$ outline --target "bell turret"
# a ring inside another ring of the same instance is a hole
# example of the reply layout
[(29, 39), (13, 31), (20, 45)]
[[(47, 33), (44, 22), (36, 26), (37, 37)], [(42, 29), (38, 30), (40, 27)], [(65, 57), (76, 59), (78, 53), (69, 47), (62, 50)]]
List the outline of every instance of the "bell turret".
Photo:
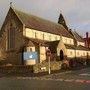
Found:
[(58, 23), (64, 26), (64, 28), (68, 30), (68, 28), (66, 24), (65, 20), (62, 14), (60, 12), (59, 20), (58, 18)]

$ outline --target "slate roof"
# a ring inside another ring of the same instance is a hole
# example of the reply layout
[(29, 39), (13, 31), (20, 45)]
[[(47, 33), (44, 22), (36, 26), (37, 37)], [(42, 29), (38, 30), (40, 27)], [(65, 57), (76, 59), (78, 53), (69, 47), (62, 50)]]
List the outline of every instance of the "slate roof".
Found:
[(37, 39), (25, 37), (26, 40), (28, 40), (30, 46), (32, 42), (34, 47), (35, 46), (34, 43), (35, 43), (42, 46), (48, 46), (48, 42), (47, 44), (48, 41), (43, 40), (39, 39)]
[[(67, 50), (68, 49), (79, 50), (90, 51), (90, 49), (80, 45), (78, 46), (68, 44), (64, 44)], [(48, 42), (49, 48), (50, 46), (51, 51), (55, 52), (56, 49), (60, 41), (58, 40), (56, 41), (54, 41)]]
[(15, 9), (13, 9), (13, 10), (18, 17), (21, 21), (24, 25), (25, 24), (26, 27), (31, 29), (35, 29), (41, 31), (50, 33), (58, 35), (61, 35), (69, 38), (73, 38), (73, 36), (61, 25), (57, 23), (52, 22), (48, 20), (46, 20), (36, 16), (22, 12)]
[(65, 44), (65, 46), (67, 49), (71, 49), (78, 50), (90, 51), (90, 49), (80, 45), (78, 46)]
[(90, 51), (90, 49), (86, 47), (80, 45), (75, 49), (80, 50)]
[(51, 53), (56, 53), (58, 44), (59, 44), (60, 40), (56, 40), (58, 41), (52, 41), (46, 43), (48, 44), (50, 51), (51, 49)]
[(84, 39), (81, 37), (83, 36), (81, 36), (75, 31), (71, 31), (72, 34), (77, 41), (84, 42)]

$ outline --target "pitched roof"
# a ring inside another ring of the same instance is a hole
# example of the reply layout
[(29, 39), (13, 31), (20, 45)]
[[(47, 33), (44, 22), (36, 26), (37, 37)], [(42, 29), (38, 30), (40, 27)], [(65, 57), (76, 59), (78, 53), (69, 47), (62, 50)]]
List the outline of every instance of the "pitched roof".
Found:
[(61, 35), (69, 38), (73, 38), (73, 36), (61, 25), (57, 23), (52, 22), (48, 20), (46, 20), (36, 16), (22, 12), (15, 9), (13, 9), (13, 10), (18, 17), (21, 21), (24, 25), (25, 24), (26, 27), (28, 28), (35, 29), (41, 31), (50, 33), (58, 35)]
[(69, 45), (65, 44), (66, 48), (69, 49), (79, 50), (90, 51), (90, 49), (80, 45), (76, 47), (75, 45)]
[(80, 45), (75, 49), (79, 50), (90, 51), (90, 49), (86, 47)]
[(58, 41), (52, 41), (46, 43), (48, 44), (50, 51), (51, 49), (51, 53), (56, 53), (57, 47), (60, 41), (61, 40), (56, 40)]
[(68, 49), (74, 49), (74, 51), (76, 47), (73, 45), (64, 44), (66, 45), (64, 46)]
[[(90, 51), (90, 49), (85, 47), (86, 46), (80, 46), (82, 45), (77, 46), (68, 44), (64, 44), (67, 50), (68, 49), (79, 50)], [(58, 40), (56, 41), (54, 41), (48, 42), (48, 44), (50, 48), (53, 52), (55, 51), (60, 41)]]
[(30, 46), (32, 41), (33, 45), (34, 47), (34, 43), (35, 43), (42, 46), (48, 46), (48, 42), (47, 44), (48, 41), (44, 40), (31, 38), (25, 37), (26, 41), (27, 39), (29, 43), (27, 45), (29, 44)]
[(81, 37), (83, 36), (81, 36), (75, 31), (71, 31), (72, 34), (77, 41), (84, 42), (84, 39)]

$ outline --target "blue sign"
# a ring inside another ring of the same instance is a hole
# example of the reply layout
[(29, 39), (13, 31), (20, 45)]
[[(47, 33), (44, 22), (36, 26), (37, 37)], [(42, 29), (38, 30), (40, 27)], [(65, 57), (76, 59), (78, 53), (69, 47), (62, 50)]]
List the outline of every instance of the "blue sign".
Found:
[(24, 52), (23, 55), (24, 60), (34, 60), (32, 59), (37, 60), (38, 56), (37, 57), (37, 52)]

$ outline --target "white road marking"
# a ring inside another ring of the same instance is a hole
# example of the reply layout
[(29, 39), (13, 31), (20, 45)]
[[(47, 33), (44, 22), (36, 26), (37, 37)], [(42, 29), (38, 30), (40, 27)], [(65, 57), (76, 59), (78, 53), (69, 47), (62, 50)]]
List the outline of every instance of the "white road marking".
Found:
[(69, 82), (73, 82), (75, 80), (73, 79), (67, 79), (63, 81)]
[(54, 81), (59, 81), (64, 82), (62, 81), (67, 82), (72, 82), (79, 83), (90, 84), (90, 80), (86, 80), (78, 79), (66, 79), (62, 78), (58, 79), (46, 78), (33, 77), (17, 77), (17, 79), (24, 79), (25, 81), (25, 79), (29, 80), (33, 79), (34, 80), (41, 80)]
[(83, 73), (78, 75), (85, 76), (90, 76), (90, 74), (88, 73)]
[(76, 80), (75, 81), (75, 82), (82, 83), (83, 83), (87, 80), (82, 80), (78, 79)]

